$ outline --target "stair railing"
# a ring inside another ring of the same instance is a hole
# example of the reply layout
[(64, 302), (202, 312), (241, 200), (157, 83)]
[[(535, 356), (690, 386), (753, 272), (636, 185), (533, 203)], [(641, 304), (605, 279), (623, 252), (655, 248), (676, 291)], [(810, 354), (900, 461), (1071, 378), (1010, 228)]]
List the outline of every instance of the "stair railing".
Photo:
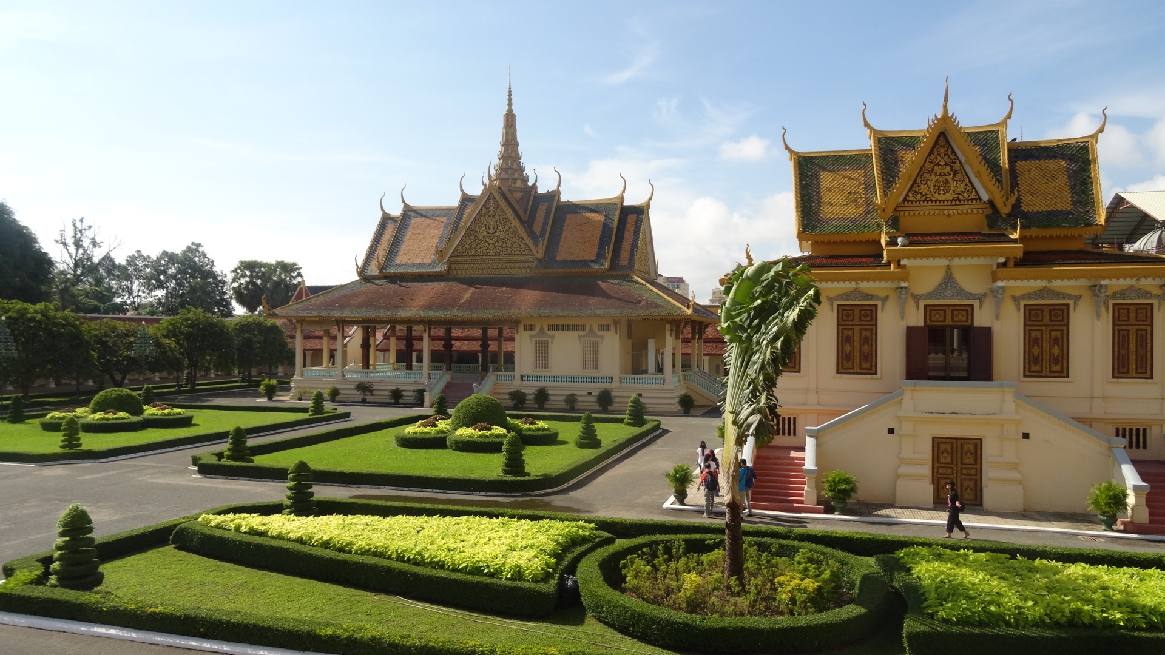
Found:
[(1145, 524), (1149, 522), (1149, 514), (1147, 504), (1147, 495), (1149, 491), (1149, 485), (1142, 480), (1123, 447), (1119, 446), (1112, 448), (1114, 460), (1113, 479), (1127, 488), (1127, 497), (1128, 515), (1132, 523)]

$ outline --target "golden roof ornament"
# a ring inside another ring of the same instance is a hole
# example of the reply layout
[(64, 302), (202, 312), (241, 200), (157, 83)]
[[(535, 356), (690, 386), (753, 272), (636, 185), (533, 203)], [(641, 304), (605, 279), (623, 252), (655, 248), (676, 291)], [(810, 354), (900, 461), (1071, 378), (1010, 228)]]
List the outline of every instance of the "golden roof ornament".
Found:
[(512, 83), (508, 83), (507, 90), (507, 108), (503, 118), (503, 132), (497, 161), (493, 166), (493, 173), (491, 180), (496, 179), (500, 186), (513, 190), (524, 190), (529, 187), (529, 179), (525, 172), (521, 157), (516, 130), (516, 116), (513, 111), (512, 94)]
[(402, 205), (402, 212), (408, 205), (403, 194), (405, 189), (407, 186), (407, 182), (402, 188), (400, 192), (400, 197)]
[(380, 198), (379, 204), (381, 211), (381, 218), (388, 218), (391, 216), (384, 208), (383, 203), (383, 199), (385, 195), (383, 192)]
[(747, 261), (747, 265), (749, 266), (753, 265), (754, 261), (750, 251), (750, 247), (749, 244), (746, 244), (745, 255)]

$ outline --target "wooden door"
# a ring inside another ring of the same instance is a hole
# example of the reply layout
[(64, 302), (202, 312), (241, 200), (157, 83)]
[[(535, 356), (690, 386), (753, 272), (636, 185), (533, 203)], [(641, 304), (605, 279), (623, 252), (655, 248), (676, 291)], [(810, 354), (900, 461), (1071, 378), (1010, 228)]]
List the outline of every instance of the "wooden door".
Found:
[(935, 503), (945, 503), (946, 499), (945, 483), (954, 479), (956, 488), (964, 505), (981, 505), (982, 459), (982, 438), (959, 438), (937, 437), (933, 440), (932, 465), (932, 476)]

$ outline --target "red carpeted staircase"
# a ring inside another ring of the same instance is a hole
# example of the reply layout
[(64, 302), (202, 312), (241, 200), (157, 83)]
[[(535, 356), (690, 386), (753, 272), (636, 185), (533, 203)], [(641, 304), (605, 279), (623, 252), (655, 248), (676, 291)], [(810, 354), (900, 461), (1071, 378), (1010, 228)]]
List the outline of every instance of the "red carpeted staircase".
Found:
[(1119, 523), (1123, 528), (1125, 532), (1145, 534), (1165, 534), (1165, 462), (1159, 461), (1133, 460), (1133, 464), (1142, 481), (1148, 484), (1150, 488), (1146, 498), (1146, 504), (1149, 514), (1149, 522), (1145, 524), (1135, 524), (1127, 519), (1121, 519)]
[(824, 513), (824, 507), (816, 505), (805, 505), (803, 496), (806, 479), (803, 471), (805, 455), (803, 448), (769, 446), (755, 450), (753, 465), (758, 477), (752, 492), (752, 502), (755, 509), (805, 513)]
[(459, 382), (450, 380), (444, 387), (441, 392), (446, 398), (447, 406), (451, 412), (460, 401), (473, 394), (473, 382)]

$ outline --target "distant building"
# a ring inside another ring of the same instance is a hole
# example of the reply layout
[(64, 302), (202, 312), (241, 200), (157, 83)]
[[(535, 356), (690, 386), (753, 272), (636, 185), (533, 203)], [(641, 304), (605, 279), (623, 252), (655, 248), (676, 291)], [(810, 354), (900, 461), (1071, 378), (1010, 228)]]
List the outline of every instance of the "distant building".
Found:
[(712, 290), (712, 294), (707, 304), (712, 305), (719, 306), (726, 297), (723, 292), (723, 287), (717, 287)]
[(673, 277), (657, 275), (657, 281), (661, 284), (671, 289), (686, 298), (690, 297), (690, 289), (689, 285), (683, 277)]
[(1154, 254), (1165, 254), (1165, 190), (1140, 192), (1117, 192), (1108, 204), (1103, 232), (1090, 240), (1096, 247), (1121, 251)]

